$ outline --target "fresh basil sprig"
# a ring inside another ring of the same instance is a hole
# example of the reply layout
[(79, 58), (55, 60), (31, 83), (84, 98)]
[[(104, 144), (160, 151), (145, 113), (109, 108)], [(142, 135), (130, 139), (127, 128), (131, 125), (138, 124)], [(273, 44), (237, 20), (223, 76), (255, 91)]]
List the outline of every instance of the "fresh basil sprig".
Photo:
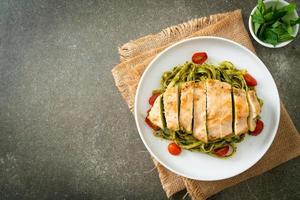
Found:
[(279, 43), (291, 40), (294, 38), (293, 33), (293, 28), (296, 24), (300, 24), (300, 17), (294, 19), (288, 20), (284, 19), (285, 16), (291, 13), (296, 9), (296, 3), (291, 3), (278, 9), (278, 2), (272, 7), (267, 8), (263, 1), (264, 0), (258, 0), (257, 9), (251, 17), (253, 25), (253, 29), (255, 34), (261, 40), (274, 46)]

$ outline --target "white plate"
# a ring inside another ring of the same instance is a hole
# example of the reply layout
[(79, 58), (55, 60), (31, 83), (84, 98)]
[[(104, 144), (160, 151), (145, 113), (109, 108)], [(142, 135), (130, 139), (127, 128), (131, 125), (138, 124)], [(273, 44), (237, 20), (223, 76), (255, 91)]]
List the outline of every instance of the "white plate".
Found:
[[(267, 68), (259, 58), (248, 49), (232, 41), (226, 39), (215, 37), (196, 37), (179, 42), (162, 51), (149, 65), (142, 76), (138, 86), (135, 101), (135, 117), (136, 123), (140, 136), (146, 147), (153, 157), (158, 160), (161, 164), (173, 172), (182, 176), (198, 180), (219, 180), (229, 178), (243, 172), (255, 164), (266, 152), (272, 143), (277, 131), (280, 115), (280, 102), (277, 88), (273, 79)], [(194, 52), (207, 52), (208, 56), (208, 63), (216, 64), (226, 60), (230, 61), (238, 68), (243, 69), (247, 69), (249, 73), (255, 77), (258, 83), (257, 90), (258, 96), (264, 100), (261, 116), (265, 126), (262, 132), (259, 136), (246, 136), (245, 140), (237, 145), (237, 152), (233, 157), (226, 159), (221, 159), (201, 153), (191, 152), (187, 150), (183, 150), (179, 156), (173, 156), (168, 153), (167, 146), (170, 142), (154, 136), (151, 129), (146, 125), (144, 121), (146, 113), (149, 108), (148, 99), (151, 95), (152, 90), (158, 88), (161, 75), (175, 66), (190, 61)]]

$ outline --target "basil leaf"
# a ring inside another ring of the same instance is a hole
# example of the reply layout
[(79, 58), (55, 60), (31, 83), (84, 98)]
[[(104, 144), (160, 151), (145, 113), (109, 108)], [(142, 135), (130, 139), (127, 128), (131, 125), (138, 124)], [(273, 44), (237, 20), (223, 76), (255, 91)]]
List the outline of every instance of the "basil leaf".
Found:
[(300, 24), (300, 17), (299, 17), (296, 19), (290, 20), (290, 25), (293, 26), (297, 24)]
[(270, 7), (266, 9), (265, 12), (266, 14), (272, 11), (273, 9), (273, 7)]
[(261, 25), (262, 24), (254, 23), (253, 22), (254, 32), (256, 34), (257, 34), (259, 29)]
[(265, 33), (264, 34), (265, 42), (272, 44), (274, 47), (277, 43), (278, 45), (278, 35), (270, 29), (266, 29)]
[(284, 26), (280, 26), (278, 27), (270, 29), (278, 35), (285, 34), (287, 33), (287, 32), (286, 28)]
[(284, 17), (287, 13), (287, 11), (283, 11), (285, 10), (281, 11), (275, 11), (273, 15), (273, 20), (278, 20), (280, 18)]
[(295, 38), (288, 33), (285, 34), (283, 34), (279, 35), (278, 40), (278, 42), (283, 42), (288, 41), (293, 39)]
[(280, 21), (276, 21), (274, 24), (273, 23), (271, 27), (274, 28), (275, 28), (281, 25), (282, 23)]
[(259, 15), (252, 15), (252, 22), (254, 23), (263, 24), (265, 21), (263, 17)]
[(296, 4), (295, 3), (291, 3), (288, 5), (283, 7), (278, 10), (279, 12), (283, 11), (287, 11), (285, 12), (289, 13), (293, 12), (296, 8)]
[(272, 12), (270, 12), (265, 15), (264, 16), (265, 21), (269, 21), (273, 19), (273, 17), (274, 13)]
[(278, 4), (279, 4), (279, 0), (277, 0), (276, 3), (273, 8), (273, 11), (277, 10)]
[(287, 32), (291, 35), (292, 35), (294, 31), (293, 30), (292, 26), (290, 25), (288, 25), (287, 28)]
[(285, 29), (286, 32), (284, 33), (290, 33), (288, 34), (293, 35), (294, 30), (293, 29), (293, 28), (290, 23), (291, 22), (285, 21), (284, 22), (281, 26)]
[(263, 14), (265, 13), (266, 9), (265, 5), (263, 1), (264, 0), (258, 0), (258, 4), (257, 7), (259, 11)]
[(253, 13), (256, 15), (262, 16), (263, 18), (263, 16), (259, 9), (258, 9)]
[(259, 30), (258, 33), (258, 38), (263, 39), (261, 40), (265, 39), (263, 37), (265, 30), (267, 26), (266, 24), (263, 24)]

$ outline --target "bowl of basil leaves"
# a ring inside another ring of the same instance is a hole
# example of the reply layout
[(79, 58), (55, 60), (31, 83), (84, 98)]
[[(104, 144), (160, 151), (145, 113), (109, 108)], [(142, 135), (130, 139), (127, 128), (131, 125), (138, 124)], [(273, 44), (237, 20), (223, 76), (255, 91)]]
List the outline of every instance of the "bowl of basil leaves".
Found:
[(252, 36), (257, 42), (266, 47), (273, 48), (277, 48), (282, 47), (290, 43), (295, 38), (297, 34), (299, 29), (300, 19), (298, 16), (295, 3), (289, 3), (283, 0), (269, 0), (265, 1), (261, 0), (258, 0), (257, 6), (253, 9), (249, 18), (249, 29)]

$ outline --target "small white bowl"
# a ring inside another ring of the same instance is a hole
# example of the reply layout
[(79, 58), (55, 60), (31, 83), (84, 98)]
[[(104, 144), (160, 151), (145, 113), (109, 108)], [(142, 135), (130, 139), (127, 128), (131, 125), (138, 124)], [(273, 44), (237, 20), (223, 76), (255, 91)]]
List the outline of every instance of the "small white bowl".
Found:
[[(249, 27), (250, 32), (253, 38), (260, 44), (266, 47), (271, 48), (279, 48), (285, 46), (294, 40), (290, 40), (285, 42), (278, 43), (277, 45), (273, 46), (272, 44), (266, 43), (260, 40), (255, 34), (253, 30), (253, 26), (251, 18), (252, 18), (251, 16), (253, 15), (257, 8), (257, 5), (252, 11), (249, 17), (248, 25)], [(268, 8), (275, 5), (277, 1), (275, 0), (267, 0), (263, 2), (266, 4), (266, 8)], [(299, 24), (293, 26), (293, 35), (295, 38), (298, 33), (299, 29)], [(283, 0), (279, 0), (278, 3), (278, 8), (282, 7), (289, 4), (289, 3)], [(296, 9), (293, 13), (289, 14), (288, 18), (297, 18), (298, 16)]]

